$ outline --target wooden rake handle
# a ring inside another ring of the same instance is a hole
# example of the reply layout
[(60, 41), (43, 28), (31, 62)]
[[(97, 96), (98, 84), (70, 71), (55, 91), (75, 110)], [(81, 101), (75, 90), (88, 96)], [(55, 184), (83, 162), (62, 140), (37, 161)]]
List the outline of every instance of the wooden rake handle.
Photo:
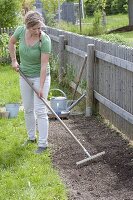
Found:
[[(81, 147), (86, 154), (86, 155), (90, 157), (90, 155), (83, 145), (81, 143), (71, 131), (60, 118), (48, 104), (46, 100), (42, 97), (40, 97), (40, 98), (46, 106), (54, 115), (59, 121), (62, 125), (70, 134), (76, 141)], [(26, 77), (20, 69), (19, 68), (19, 72), (20, 74), (29, 85), (34, 91), (38, 96), (38, 91), (37, 90), (33, 85), (31, 81)]]

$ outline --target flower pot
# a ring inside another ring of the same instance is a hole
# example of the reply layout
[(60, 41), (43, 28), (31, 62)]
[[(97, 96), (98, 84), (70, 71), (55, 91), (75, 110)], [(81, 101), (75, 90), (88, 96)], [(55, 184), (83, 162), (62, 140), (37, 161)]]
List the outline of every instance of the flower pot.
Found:
[(6, 111), (9, 112), (9, 118), (12, 118), (17, 117), (19, 110), (19, 104), (17, 103), (9, 103), (11, 104), (6, 104), (5, 107), (6, 107)]

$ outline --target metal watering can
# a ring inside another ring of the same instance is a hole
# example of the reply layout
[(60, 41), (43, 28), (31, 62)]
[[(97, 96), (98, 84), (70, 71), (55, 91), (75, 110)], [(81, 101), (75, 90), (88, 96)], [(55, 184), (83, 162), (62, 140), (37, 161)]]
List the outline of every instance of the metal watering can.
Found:
[(58, 89), (52, 89), (49, 91), (55, 90), (60, 92), (60, 94), (61, 92), (63, 96), (53, 97), (50, 99), (50, 104), (53, 110), (58, 114), (59, 114), (63, 111), (66, 111), (67, 109), (67, 96), (66, 95), (62, 90)]
[(73, 100), (69, 107), (68, 106), (68, 102), (66, 94), (61, 90), (59, 89), (52, 89), (49, 91), (55, 90), (60, 92), (64, 95), (62, 96), (56, 97), (52, 97), (50, 100), (50, 105), (53, 110), (58, 114), (61, 114), (61, 112), (65, 112), (69, 113), (72, 108), (78, 103), (79, 103), (86, 94), (85, 92), (80, 98), (75, 101)]

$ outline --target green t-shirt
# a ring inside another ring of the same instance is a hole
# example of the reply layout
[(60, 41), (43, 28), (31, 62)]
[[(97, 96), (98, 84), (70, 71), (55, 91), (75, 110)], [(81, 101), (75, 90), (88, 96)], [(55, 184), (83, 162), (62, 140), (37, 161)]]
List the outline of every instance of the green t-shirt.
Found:
[[(19, 40), (19, 46), (20, 64), (20, 68), (25, 75), (29, 77), (38, 77), (40, 76), (41, 64), (41, 53), (51, 54), (51, 41), (49, 37), (46, 33), (42, 32), (41, 37), (41, 44), (40, 41), (39, 41), (32, 46), (27, 46), (25, 42), (25, 35), (26, 27), (24, 26), (19, 26), (15, 31), (13, 35), (18, 42)], [(47, 74), (51, 73), (50, 72), (50, 67), (48, 62), (47, 69)]]

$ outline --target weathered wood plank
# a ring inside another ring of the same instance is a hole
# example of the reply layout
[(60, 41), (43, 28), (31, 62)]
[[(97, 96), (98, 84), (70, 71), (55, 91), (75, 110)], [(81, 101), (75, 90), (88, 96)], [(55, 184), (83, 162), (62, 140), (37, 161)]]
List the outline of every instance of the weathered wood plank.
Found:
[(49, 34), (49, 36), (51, 39), (52, 40), (57, 41), (55, 42), (59, 42), (59, 37)]
[(93, 102), (93, 100), (94, 96), (93, 98), (94, 84), (94, 44), (88, 44), (87, 49), (87, 80), (86, 95), (86, 116), (90, 116), (92, 115), (93, 105), (94, 100)]
[(67, 51), (69, 52), (77, 55), (84, 58), (86, 55), (87, 57), (87, 53), (85, 52), (70, 46), (66, 45), (65, 46)]
[(95, 52), (95, 56), (100, 59), (111, 63), (118, 66), (128, 70), (132, 72), (133, 72), (133, 62), (128, 61), (120, 58), (118, 57), (113, 56), (109, 54), (104, 53), (96, 50)]
[(130, 123), (133, 124), (133, 115), (130, 113), (126, 111), (122, 108), (117, 105), (106, 98), (104, 97), (100, 94), (95, 91), (94, 90), (94, 95), (97, 100), (104, 105), (110, 109), (114, 112), (119, 115)]

